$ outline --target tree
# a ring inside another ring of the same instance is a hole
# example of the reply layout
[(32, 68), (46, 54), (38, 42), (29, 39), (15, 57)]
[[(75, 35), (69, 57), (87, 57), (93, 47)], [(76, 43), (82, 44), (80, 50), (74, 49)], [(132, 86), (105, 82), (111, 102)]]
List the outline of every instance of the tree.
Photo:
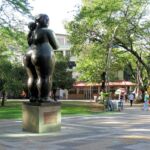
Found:
[(28, 0), (1, 0), (0, 7), (0, 27), (7, 27), (15, 29), (19, 29), (23, 30), (25, 22), (22, 20), (25, 20), (26, 17), (31, 17), (31, 12), (30, 14), (31, 7)]
[[(1, 72), (0, 76), (1, 86), (0, 90), (3, 95), (2, 98), (2, 103), (0, 104), (4, 105), (4, 102), (6, 98), (6, 93), (9, 93), (10, 91), (18, 95), (18, 92), (19, 94), (21, 89), (22, 91), (22, 86), (24, 85), (19, 78), (19, 73), (22, 67), (21, 62), (22, 64), (22, 60), (23, 51), (27, 48), (26, 39), (25, 33), (24, 33), (20, 31), (14, 31), (8, 28), (8, 27), (7, 27), (0, 28), (0, 29), (2, 37), (6, 37), (4, 38), (2, 38), (0, 42), (0, 72)], [(26, 75), (24, 75), (22, 73), (21, 78), (22, 78)], [(26, 74), (25, 71), (24, 74)]]
[(20, 31), (15, 31), (7, 27), (2, 27), (4, 28), (0, 28), (1, 37), (0, 44), (0, 55), (3, 56), (5, 55), (10, 57), (11, 55), (15, 55), (14, 56), (19, 54), (24, 53), (24, 52), (27, 48), (26, 34), (24, 32)]
[[(0, 77), (1, 85), (0, 90), (2, 94), (2, 101), (1, 105), (4, 106), (4, 103), (6, 98), (6, 94), (10, 92), (16, 95), (20, 94), (20, 90), (23, 90), (24, 82), (24, 78), (26, 74), (22, 66), (22, 58), (23, 52), (26, 48), (27, 50), (26, 38), (25, 33), (24, 33), (20, 31), (12, 31), (11, 29), (3, 27), (3, 28), (0, 29), (2, 35), (3, 33), (5, 37), (6, 38), (2, 38), (0, 42), (0, 73), (1, 71)], [(15, 36), (15, 40), (14, 38)]]
[(0, 34), (1, 38), (0, 41), (0, 72), (1, 72), (0, 76), (0, 80), (1, 84), (0, 85), (0, 89), (3, 95), (2, 101), (1, 105), (4, 105), (4, 103), (6, 96), (6, 92), (10, 91), (15, 93), (18, 94), (24, 85), (24, 80), (23, 80), (26, 73), (22, 73), (25, 72), (21, 66), (21, 55), (23, 55), (24, 50), (28, 48), (27, 47), (26, 36), (24, 32), (24, 28), (25, 22), (24, 23), (25, 18), (30, 17), (31, 17), (31, 13), (30, 12), (31, 8), (28, 2), (28, 0), (1, 0), (0, 9)]
[(27, 18), (31, 17), (31, 13), (30, 12), (31, 8), (29, 3), (28, 0), (1, 0), (0, 7), (0, 33), (1, 37), (0, 42), (0, 54), (4, 52), (6, 56), (6, 51), (11, 49), (12, 50), (25, 50), (25, 49), (27, 46), (25, 39), (25, 35), (24, 30), (26, 22), (24, 20)]
[(21, 92), (25, 87), (25, 83), (26, 77), (25, 69), (21, 66), (17, 64), (11, 63), (5, 59), (2, 60), (4, 61), (0, 61), (0, 73), (1, 71), (0, 78), (0, 90), (2, 94), (2, 100), (1, 105), (4, 106), (4, 103), (6, 99), (6, 95), (9, 93), (11, 93), (17, 96), (19, 96)]
[[(103, 70), (105, 61), (105, 55), (104, 57), (105, 52), (102, 52), (98, 47), (93, 44), (86, 45), (88, 46), (86, 47), (85, 47), (78, 57), (76, 70), (79, 72), (80, 72), (80, 76), (79, 76), (78, 80), (82, 81), (93, 82), (100, 82), (101, 78), (101, 74)], [(97, 55), (97, 53), (100, 53), (100, 55)], [(90, 50), (92, 49), (93, 51)]]
[(56, 55), (56, 60), (55, 69), (53, 77), (53, 88), (57, 88), (68, 89), (72, 87), (74, 80), (72, 77), (72, 70), (71, 72), (68, 68), (69, 59), (61, 54), (62, 53), (57, 52), (55, 53)]
[[(101, 52), (106, 52), (107, 54), (111, 48), (113, 55), (114, 47), (118, 52), (122, 51), (123, 54), (126, 51), (133, 56), (133, 58), (141, 64), (147, 72), (147, 76), (150, 77), (150, 66), (147, 62), (146, 57), (149, 56), (149, 48), (150, 46), (149, 41), (150, 33), (149, 35), (150, 27), (150, 22), (149, 18), (146, 18), (148, 10), (149, 2), (148, 0), (134, 0), (130, 1), (126, 0), (104, 0), (106, 1), (100, 0), (91, 0), (93, 1), (83, 0), (84, 4), (79, 13), (75, 17), (75, 19), (67, 24), (66, 27), (68, 31), (70, 40), (73, 46), (72, 49), (78, 54), (83, 51), (88, 44), (97, 44), (100, 48)], [(96, 53), (100, 56), (100, 51)], [(119, 56), (121, 55), (116, 55)]]

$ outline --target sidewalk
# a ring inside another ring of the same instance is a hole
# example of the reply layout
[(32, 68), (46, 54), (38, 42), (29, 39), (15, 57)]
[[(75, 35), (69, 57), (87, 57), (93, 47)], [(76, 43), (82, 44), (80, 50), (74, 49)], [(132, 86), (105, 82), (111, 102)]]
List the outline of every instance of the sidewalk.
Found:
[(136, 106), (130, 107), (126, 104), (123, 112), (119, 112), (110, 114), (104, 114), (88, 116), (66, 117), (62, 117), (62, 125), (61, 132), (55, 133), (39, 134), (35, 134), (24, 132), (22, 132), (22, 121), (18, 120), (0, 120), (0, 150), (60, 150), (142, 150), (150, 150), (150, 111), (142, 111), (141, 108)]

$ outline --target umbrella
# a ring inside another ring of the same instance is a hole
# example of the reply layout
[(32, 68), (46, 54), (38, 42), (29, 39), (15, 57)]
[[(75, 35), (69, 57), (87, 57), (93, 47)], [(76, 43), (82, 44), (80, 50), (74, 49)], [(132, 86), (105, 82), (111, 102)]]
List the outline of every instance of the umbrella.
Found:
[(126, 89), (124, 88), (118, 88), (115, 92), (115, 94), (119, 94), (118, 95), (122, 93), (126, 94)]

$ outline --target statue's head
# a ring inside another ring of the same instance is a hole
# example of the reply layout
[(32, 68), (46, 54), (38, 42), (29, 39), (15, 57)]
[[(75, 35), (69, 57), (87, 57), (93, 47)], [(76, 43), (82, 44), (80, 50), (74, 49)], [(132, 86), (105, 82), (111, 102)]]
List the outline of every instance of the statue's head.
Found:
[(36, 16), (35, 21), (35, 22), (39, 24), (39, 26), (44, 27), (48, 27), (49, 23), (49, 19), (48, 15), (44, 14), (40, 14)]
[(36, 23), (35, 22), (30, 22), (28, 25), (28, 29), (29, 27), (30, 31), (34, 31), (36, 27)]

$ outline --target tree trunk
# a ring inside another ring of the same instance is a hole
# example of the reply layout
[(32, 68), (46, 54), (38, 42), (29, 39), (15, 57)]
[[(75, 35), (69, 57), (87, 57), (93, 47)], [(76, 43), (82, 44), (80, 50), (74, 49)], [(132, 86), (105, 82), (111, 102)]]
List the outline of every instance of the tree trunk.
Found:
[(139, 62), (137, 60), (137, 82), (139, 86), (143, 86), (144, 85), (143, 82), (141, 75), (141, 67)]
[(1, 106), (4, 106), (5, 104), (6, 96), (6, 92), (4, 90), (2, 93), (2, 97)]
[[(139, 88), (145, 86), (143, 85), (143, 81), (141, 75), (141, 67), (139, 61), (137, 61), (136, 65), (137, 63), (137, 75), (136, 73), (137, 79), (137, 86), (136, 93), (137, 91), (136, 95), (136, 99), (142, 101), (143, 101), (143, 92), (141, 93), (138, 92), (142, 89)], [(141, 95), (140, 96), (140, 94), (141, 94)], [(141, 98), (142, 98), (142, 99), (141, 100)]]

